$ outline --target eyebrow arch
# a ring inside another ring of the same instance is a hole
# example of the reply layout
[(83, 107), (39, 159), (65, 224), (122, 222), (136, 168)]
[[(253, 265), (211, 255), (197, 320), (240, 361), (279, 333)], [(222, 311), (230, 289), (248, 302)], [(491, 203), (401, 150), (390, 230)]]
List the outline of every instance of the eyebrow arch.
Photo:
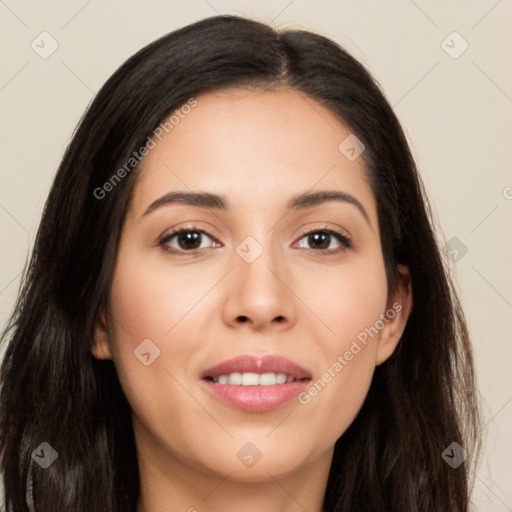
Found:
[[(168, 193), (152, 202), (142, 216), (148, 215), (158, 208), (172, 204), (181, 204), (195, 207), (206, 208), (217, 210), (226, 210), (229, 208), (227, 199), (224, 196), (206, 192), (187, 192), (178, 191)], [(369, 216), (360, 201), (350, 194), (339, 191), (321, 191), (310, 193), (304, 193), (294, 197), (290, 200), (287, 206), (287, 210), (301, 210), (332, 201), (342, 202), (354, 205), (360, 212), (371, 227)]]

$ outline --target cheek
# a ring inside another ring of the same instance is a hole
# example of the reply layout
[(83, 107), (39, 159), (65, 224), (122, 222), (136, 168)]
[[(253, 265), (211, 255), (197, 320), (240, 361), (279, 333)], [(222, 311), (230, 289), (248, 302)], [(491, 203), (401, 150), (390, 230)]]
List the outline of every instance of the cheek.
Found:
[(331, 336), (324, 337), (329, 342), (324, 346), (332, 355), (337, 354), (350, 348), (352, 340), (359, 338), (362, 343), (367, 335), (368, 341), (376, 337), (374, 328), (376, 324), (381, 325), (379, 321), (381, 314), (385, 313), (387, 294), (387, 285), (384, 264), (377, 254), (356, 260), (353, 265), (349, 265), (314, 275), (314, 283), (317, 293), (311, 294), (313, 298), (313, 306), (329, 329)]
[(377, 350), (377, 344), (382, 327), (381, 316), (385, 311), (386, 306), (387, 284), (383, 261), (376, 257), (362, 260), (360, 264), (327, 273), (316, 284), (327, 292), (315, 295), (315, 307), (324, 323), (329, 327), (330, 333), (325, 329), (326, 334), (317, 338), (318, 343), (315, 349), (314, 358), (323, 362), (322, 366), (317, 368), (317, 374), (314, 381), (299, 400), (315, 419), (319, 430), (324, 425), (329, 425), (329, 440), (333, 441), (346, 430), (357, 414), (364, 401), (372, 380)]
[(190, 314), (214, 283), (216, 277), (206, 270), (205, 275), (190, 274), (184, 279), (184, 271), (178, 266), (174, 267), (163, 259), (152, 260), (126, 250), (114, 273), (111, 291), (112, 314), (117, 324), (124, 328), (123, 337), (128, 333), (132, 341), (147, 339), (164, 340), (172, 336), (172, 331)]
[[(184, 362), (191, 364), (197, 360), (201, 348), (207, 313), (201, 309), (207, 301), (205, 297), (218, 280), (218, 274), (204, 264), (201, 272), (188, 270), (176, 265), (172, 266), (165, 258), (149, 258), (139, 249), (128, 246), (120, 248), (120, 256), (115, 268), (111, 285), (109, 330), (112, 354), (119, 377), (128, 376), (121, 382), (130, 401), (144, 408), (147, 401), (142, 393), (152, 395), (173, 392), (175, 397), (182, 395), (182, 389), (170, 376), (174, 376), (181, 382), (185, 377), (188, 367)], [(151, 362), (146, 367), (145, 362)]]
[[(125, 248), (115, 268), (111, 287), (109, 329), (113, 359), (122, 388), (134, 414), (140, 423), (151, 429), (153, 436), (158, 437), (165, 431), (170, 436), (188, 430), (193, 419), (199, 424), (204, 424), (204, 411), (190, 396), (180, 383), (184, 383), (183, 362), (193, 360), (198, 346), (187, 342), (187, 326), (195, 306), (212, 284), (203, 279), (191, 279), (184, 283), (183, 272), (179, 269), (150, 264), (136, 251)], [(188, 416), (177, 415), (176, 410), (188, 410)], [(169, 347), (172, 340), (172, 353)]]

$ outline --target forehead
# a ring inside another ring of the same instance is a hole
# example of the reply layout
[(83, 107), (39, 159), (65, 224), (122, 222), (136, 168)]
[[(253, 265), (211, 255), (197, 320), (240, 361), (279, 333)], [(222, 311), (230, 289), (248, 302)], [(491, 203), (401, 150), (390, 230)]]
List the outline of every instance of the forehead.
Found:
[[(315, 189), (337, 189), (357, 196), (367, 209), (371, 218), (376, 216), (373, 194), (366, 180), (363, 158), (350, 161), (339, 149), (340, 143), (352, 134), (350, 128), (333, 113), (310, 97), (289, 88), (273, 90), (231, 88), (197, 96), (195, 106), (174, 117), (174, 123), (159, 140), (153, 137), (156, 143), (142, 161), (139, 178), (134, 193), (132, 209), (140, 216), (148, 204), (164, 193), (175, 190), (200, 190), (226, 195), (233, 207), (256, 203), (265, 211), (287, 201), (291, 197)], [(377, 225), (374, 217), (372, 224)]]

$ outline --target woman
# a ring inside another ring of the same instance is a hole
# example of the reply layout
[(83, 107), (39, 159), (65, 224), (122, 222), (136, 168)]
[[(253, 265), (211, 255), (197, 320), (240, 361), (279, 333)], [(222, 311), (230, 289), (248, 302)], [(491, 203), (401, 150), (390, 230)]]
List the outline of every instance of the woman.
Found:
[(94, 99), (68, 147), (51, 190), (17, 304), (3, 339), (7, 347), (1, 374), (1, 457), (7, 510), (66, 511), (291, 510), (364, 512), (467, 512), (478, 425), (472, 357), (466, 323), (448, 271), (440, 255), (423, 186), (397, 118), (368, 72), (333, 41), (305, 31), (276, 31), (262, 23), (234, 16), (217, 16), (186, 26), (146, 46), (118, 69)]

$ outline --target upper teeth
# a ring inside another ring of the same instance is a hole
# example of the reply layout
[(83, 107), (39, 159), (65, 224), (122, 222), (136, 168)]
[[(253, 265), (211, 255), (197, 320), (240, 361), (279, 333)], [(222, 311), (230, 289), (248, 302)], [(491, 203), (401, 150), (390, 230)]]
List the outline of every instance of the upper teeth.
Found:
[(266, 373), (260, 374), (247, 372), (245, 373), (232, 373), (228, 375), (220, 375), (212, 380), (220, 384), (227, 384), (248, 386), (255, 385), (269, 386), (278, 384), (282, 384), (294, 381), (294, 377), (279, 373)]

